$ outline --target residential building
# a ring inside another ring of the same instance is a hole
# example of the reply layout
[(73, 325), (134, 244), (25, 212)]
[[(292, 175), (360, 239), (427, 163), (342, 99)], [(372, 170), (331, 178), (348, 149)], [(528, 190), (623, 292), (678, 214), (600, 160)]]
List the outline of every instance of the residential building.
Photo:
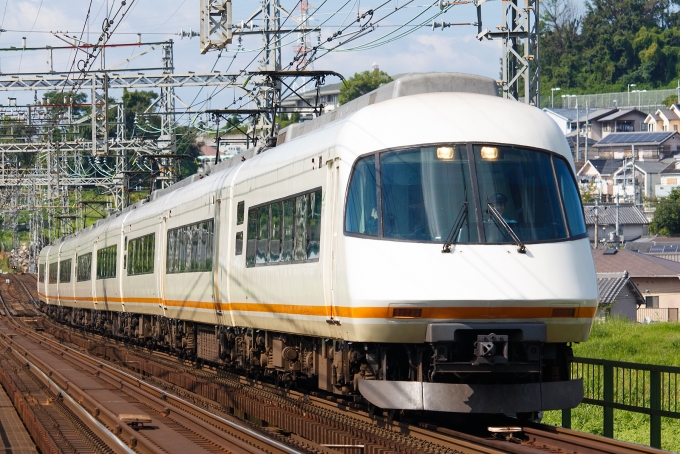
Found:
[[(617, 204), (605, 203), (596, 205), (592, 204), (584, 204), (584, 211), (587, 229), (590, 240), (594, 242), (595, 230), (597, 228), (598, 243), (615, 241), (615, 237), (617, 221)], [(647, 233), (649, 222), (645, 215), (639, 208), (632, 204), (618, 204), (618, 217), (619, 231), (621, 236), (620, 241), (632, 241)]]
[[(316, 103), (317, 91), (312, 84), (308, 90), (297, 95), (292, 94), (281, 101), (281, 106), (284, 112), (293, 108), (300, 109), (313, 107)], [(318, 102), (324, 105), (324, 112), (328, 112), (333, 110), (339, 106), (338, 99), (342, 82), (320, 86)], [(312, 118), (311, 108), (309, 112), (300, 111), (300, 116), (302, 120), (307, 120)]]
[(645, 300), (644, 307), (657, 309), (680, 308), (680, 263), (622, 249), (611, 249), (607, 250), (595, 249), (592, 253), (597, 273), (620, 273), (627, 272)]
[(647, 131), (647, 126), (645, 122), (647, 114), (635, 108), (629, 108), (625, 109), (620, 109), (598, 119), (598, 123), (601, 124), (602, 130), (602, 139), (606, 138), (610, 133), (624, 133), (642, 131)]
[(660, 173), (660, 179), (659, 183), (655, 185), (655, 195), (658, 197), (667, 197), (673, 189), (680, 187), (680, 160), (675, 160), (667, 165)]
[(582, 193), (590, 192), (594, 190), (595, 194), (592, 194), (604, 201), (609, 201), (613, 200), (613, 190), (614, 182), (613, 175), (622, 165), (624, 160), (618, 159), (590, 159), (577, 171), (577, 178)]
[(641, 161), (648, 160), (658, 161), (677, 153), (680, 145), (680, 135), (676, 132), (620, 132), (616, 133), (610, 133), (593, 146), (594, 151), (593, 154), (601, 159), (621, 159), (625, 157), (632, 156), (634, 150), (636, 159)]
[[(637, 161), (633, 164), (633, 160), (626, 160), (622, 166), (613, 173), (614, 185), (613, 192), (614, 198), (618, 195), (627, 197), (640, 203), (642, 202), (643, 198), (655, 197), (655, 187), (661, 183), (661, 177), (660, 173), (669, 165), (665, 162), (641, 161)], [(632, 184), (635, 180), (635, 185)]]
[[(582, 136), (598, 141), (603, 137), (602, 132), (602, 122), (599, 120), (619, 110), (614, 108), (588, 110), (584, 109), (550, 108), (544, 108), (543, 111), (555, 121), (566, 136), (576, 134), (577, 124)], [(586, 118), (589, 126), (587, 135), (586, 132)]]
[(602, 317), (606, 317), (610, 316), (615, 317), (624, 318), (630, 321), (636, 321), (638, 308), (645, 304), (645, 300), (638, 288), (630, 277), (627, 271), (622, 272), (606, 273), (597, 273), (598, 293), (598, 316)]
[(647, 130), (651, 132), (663, 132), (678, 131), (680, 127), (680, 104), (675, 104), (668, 108), (662, 108), (657, 110), (653, 113), (650, 113), (644, 121), (647, 127)]

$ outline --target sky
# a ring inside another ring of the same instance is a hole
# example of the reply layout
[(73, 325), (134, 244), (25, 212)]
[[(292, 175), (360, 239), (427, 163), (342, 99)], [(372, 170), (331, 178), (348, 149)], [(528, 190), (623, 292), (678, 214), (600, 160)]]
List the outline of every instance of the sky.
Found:
[[(373, 9), (373, 22), (378, 24), (375, 30), (316, 60), (313, 69), (337, 71), (347, 78), (357, 72), (368, 70), (375, 64), (389, 75), (408, 72), (454, 71), (499, 78), (500, 69), (501, 41), (476, 40), (477, 27), (466, 25), (431, 30), (431, 21), (461, 23), (476, 21), (476, 9), (472, 3), (455, 5), (443, 14), (435, 1), (415, 0), (310, 0), (310, 26), (321, 27), (320, 39), (325, 40), (339, 30), (344, 30), (345, 37), (357, 27), (343, 28), (354, 21), (358, 15)], [(218, 57), (218, 52), (199, 53), (199, 39), (180, 38), (179, 32), (199, 29), (199, 0), (128, 0), (121, 10), (129, 9), (122, 21), (114, 21), (115, 30), (108, 43), (135, 43), (140, 33), (143, 43), (174, 40), (174, 64), (176, 73), (217, 71), (235, 73), (245, 68), (256, 70), (261, 46), (261, 35), (243, 37), (240, 48), (237, 39)], [(83, 36), (83, 42), (97, 41), (108, 8), (111, 18), (121, 7), (121, 0), (0, 0), (0, 49), (22, 48), (22, 37), (26, 38), (26, 47), (62, 46), (66, 44), (54, 35)], [(0, 73), (41, 73), (48, 71), (47, 50), (25, 51), (3, 50), (0, 54)], [(161, 52), (157, 49), (130, 62), (124, 61), (150, 46), (106, 49), (104, 67), (111, 67), (123, 63), (119, 68), (160, 68)], [(176, 92), (183, 102), (197, 109), (225, 107), (233, 102), (231, 90), (183, 89)], [(482, 6), (482, 27), (494, 30), (502, 21), (502, 1), (488, 0)], [(63, 71), (79, 64), (82, 53), (74, 60), (73, 51), (54, 50), (52, 63), (55, 71)], [(258, 9), (260, 2), (255, 0), (233, 0), (234, 23), (240, 23)], [(293, 33), (282, 40), (282, 60), (285, 67), (292, 60), (297, 34)], [(19, 103), (32, 101), (33, 93), (15, 92), (6, 94), (18, 98)], [(281, 0), (281, 6), (288, 11), (293, 11), (298, 0)], [(311, 33), (309, 39), (313, 46), (319, 38), (318, 33)], [(291, 28), (297, 23), (289, 18), (282, 27)], [(4, 95), (0, 92), (0, 104), (5, 104)], [(259, 26), (262, 20), (258, 18), (252, 22)], [(293, 16), (300, 16), (300, 10), (294, 10)], [(102, 62), (98, 60), (94, 67), (101, 67)], [(406, 32), (405, 36), (386, 42)]]

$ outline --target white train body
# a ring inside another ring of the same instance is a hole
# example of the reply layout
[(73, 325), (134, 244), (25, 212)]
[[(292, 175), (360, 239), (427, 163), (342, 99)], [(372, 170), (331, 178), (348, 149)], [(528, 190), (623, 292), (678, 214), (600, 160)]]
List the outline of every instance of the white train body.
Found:
[[(571, 400), (548, 404), (545, 398), (510, 399), (503, 406), (489, 403), (515, 388), (513, 379), (505, 383), (498, 350), (489, 355), (490, 364), (474, 363), (501, 378), (492, 384), (474, 379), (461, 389), (427, 388), (460, 380), (428, 378), (436, 359), (421, 360), (416, 365), (407, 346), (410, 365), (419, 371), (389, 378), (388, 350), (383, 344), (415, 346), (426, 357), (441, 344), (455, 350), (458, 334), (509, 334), (510, 340), (492, 339), (489, 348), (517, 343), (536, 346), (557, 345), (557, 356), (563, 355), (564, 343), (587, 341), (598, 297), (587, 235), (569, 218), (566, 196), (557, 203), (565, 233), (561, 239), (532, 241), (524, 239), (526, 253), (520, 253), (514, 240), (490, 241), (492, 221), (486, 202), (505, 196), (480, 192), (485, 176), (474, 171), (487, 164), (469, 157), (489, 144), (498, 156), (517, 156), (519, 161), (537, 152), (556, 169), (568, 168), (573, 184), (573, 159), (561, 130), (538, 109), (494, 96), (493, 80), (455, 74), (410, 75), (304, 125), (290, 128), (278, 137), (281, 144), (258, 154), (252, 150), (216, 167), (209, 176), (194, 178), (153, 194), (150, 198), (44, 249), (40, 254), (39, 294), (49, 310), (76, 325), (97, 326), (110, 334), (154, 341), (197, 357), (251, 369), (255, 367), (288, 378), (319, 377), (319, 387), (344, 394), (358, 388), (368, 400), (384, 408), (433, 409), (446, 411), (532, 411), (574, 405), (580, 399), (578, 385), (566, 380), (563, 370), (559, 381), (547, 378), (543, 369), (531, 380), (531, 392), (548, 395), (551, 382), (571, 385)], [(427, 211), (427, 197), (445, 197), (436, 159), (420, 163), (416, 160), (433, 150), (469, 155), (454, 168), (474, 174), (465, 189), (467, 227), (460, 227), (450, 253), (442, 253), (442, 246), (458, 212)], [(360, 158), (369, 157), (369, 169), (376, 170), (377, 187), (396, 175), (393, 180), (421, 178), (417, 192), (408, 181), (389, 190), (409, 194), (409, 208), (391, 207), (396, 214), (386, 221), (387, 205), (392, 203), (378, 193), (373, 201), (369, 177), (360, 202), (362, 212), (353, 228), (347, 218), (350, 178)], [(522, 181), (512, 182), (516, 196), (515, 216), (543, 217), (540, 204), (532, 208), (527, 200), (540, 200), (536, 185), (529, 190), (518, 189)], [(447, 224), (444, 235), (429, 237), (429, 242), (412, 235), (425, 235), (421, 222), (402, 221), (403, 213), (425, 213), (431, 225)], [(389, 170), (386, 151), (412, 151), (414, 166), (395, 161), (394, 172)], [(259, 348), (259, 354), (245, 358), (238, 341)], [(411, 222), (411, 231), (395, 235), (399, 222)], [(468, 396), (475, 393), (488, 396), (476, 406)], [(452, 376), (460, 377), (466, 369), (450, 366)], [(457, 363), (450, 352), (441, 365)], [(382, 156), (378, 166), (370, 167), (374, 154)], [(571, 190), (557, 182), (558, 196)], [(126, 261), (135, 253), (133, 274)], [(260, 243), (252, 238), (256, 219)], [(182, 250), (196, 251), (196, 258), (184, 256)], [(91, 253), (89, 280), (85, 253)], [(137, 240), (131, 253), (131, 241), (152, 234), (147, 240)], [(384, 397), (396, 392), (411, 397)], [(521, 223), (507, 220), (521, 232)]]

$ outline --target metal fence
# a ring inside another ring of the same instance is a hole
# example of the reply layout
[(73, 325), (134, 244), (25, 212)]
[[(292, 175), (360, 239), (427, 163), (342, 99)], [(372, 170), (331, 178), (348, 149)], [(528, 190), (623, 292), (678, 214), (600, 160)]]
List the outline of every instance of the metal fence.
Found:
[[(587, 107), (594, 110), (601, 108), (623, 108), (634, 107), (645, 112), (653, 112), (660, 108), (666, 108), (664, 103), (669, 97), (678, 95), (679, 89), (664, 89), (658, 90), (622, 92), (581, 95), (572, 95), (556, 92), (554, 98), (554, 108), (578, 108), (583, 110)], [(542, 107), (551, 107), (553, 100), (550, 96), (543, 95), (541, 98)]]
[[(613, 439), (614, 431), (614, 409), (650, 415), (650, 446), (661, 449), (661, 418), (666, 417), (680, 419), (680, 404), (678, 400), (680, 393), (680, 367), (662, 366), (576, 357), (572, 360), (571, 369), (572, 378), (583, 378), (584, 396), (583, 403), (603, 407), (603, 435)], [(562, 410), (562, 426), (571, 428), (571, 410)]]
[(636, 318), (638, 323), (655, 322), (678, 322), (679, 308), (639, 308), (636, 312)]

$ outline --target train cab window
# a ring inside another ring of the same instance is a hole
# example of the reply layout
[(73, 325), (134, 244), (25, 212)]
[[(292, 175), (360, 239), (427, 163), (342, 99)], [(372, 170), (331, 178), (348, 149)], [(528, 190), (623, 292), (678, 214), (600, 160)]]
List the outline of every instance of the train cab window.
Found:
[(258, 226), (258, 208), (250, 208), (248, 212), (247, 238), (246, 253), (246, 265), (250, 267), (255, 265), (255, 259), (257, 248)]
[(40, 263), (38, 269), (39, 270), (38, 275), (38, 279), (39, 283), (44, 283), (45, 279), (45, 265), (44, 263)]
[(280, 261), (281, 257), (281, 247), (282, 209), (282, 202), (271, 203), (270, 219), (271, 225), (268, 263), (276, 263)]
[(244, 221), (244, 201), (242, 201), (237, 203), (237, 225), (242, 225)]
[(138, 238), (130, 239), (128, 246), (127, 275), (133, 275), (148, 274), (154, 272), (155, 242), (155, 234), (152, 233)]
[(117, 249), (117, 245), (115, 245), (97, 250), (97, 279), (116, 278)]
[(375, 154), (358, 161), (354, 170), (349, 188), (347, 199), (345, 226), (346, 231), (348, 232), (377, 236), (379, 232), (379, 223), (378, 216)]
[(306, 251), (307, 252), (306, 257), (309, 260), (319, 258), (320, 246), (321, 220), (322, 194), (320, 190), (309, 194), (309, 199), (308, 232), (309, 232)]
[(243, 232), (237, 232), (236, 234), (235, 249), (235, 255), (242, 255), (243, 251)]
[(568, 164), (563, 159), (554, 157), (553, 161), (559, 189), (563, 200), (567, 222), (571, 236), (583, 235), (586, 233), (586, 229), (583, 211), (578, 190)]
[(64, 259), (59, 264), (59, 283), (67, 283), (71, 281), (72, 261), (71, 259)]
[[(166, 273), (198, 272), (211, 271), (213, 263), (214, 223), (212, 219), (168, 230), (167, 238)], [(149, 244), (147, 242), (146, 267), (152, 266), (149, 261)]]
[(59, 263), (55, 262), (49, 264), (49, 270), (48, 283), (51, 284), (55, 284), (57, 283), (58, 273), (58, 264)]
[(305, 194), (295, 198), (295, 222), (294, 245), (293, 257), (295, 261), (305, 260), (307, 257), (306, 251), (307, 245), (307, 229), (308, 206), (309, 194)]
[(92, 252), (84, 254), (78, 255), (76, 261), (76, 277), (78, 282), (88, 281), (91, 280), (92, 258)]

